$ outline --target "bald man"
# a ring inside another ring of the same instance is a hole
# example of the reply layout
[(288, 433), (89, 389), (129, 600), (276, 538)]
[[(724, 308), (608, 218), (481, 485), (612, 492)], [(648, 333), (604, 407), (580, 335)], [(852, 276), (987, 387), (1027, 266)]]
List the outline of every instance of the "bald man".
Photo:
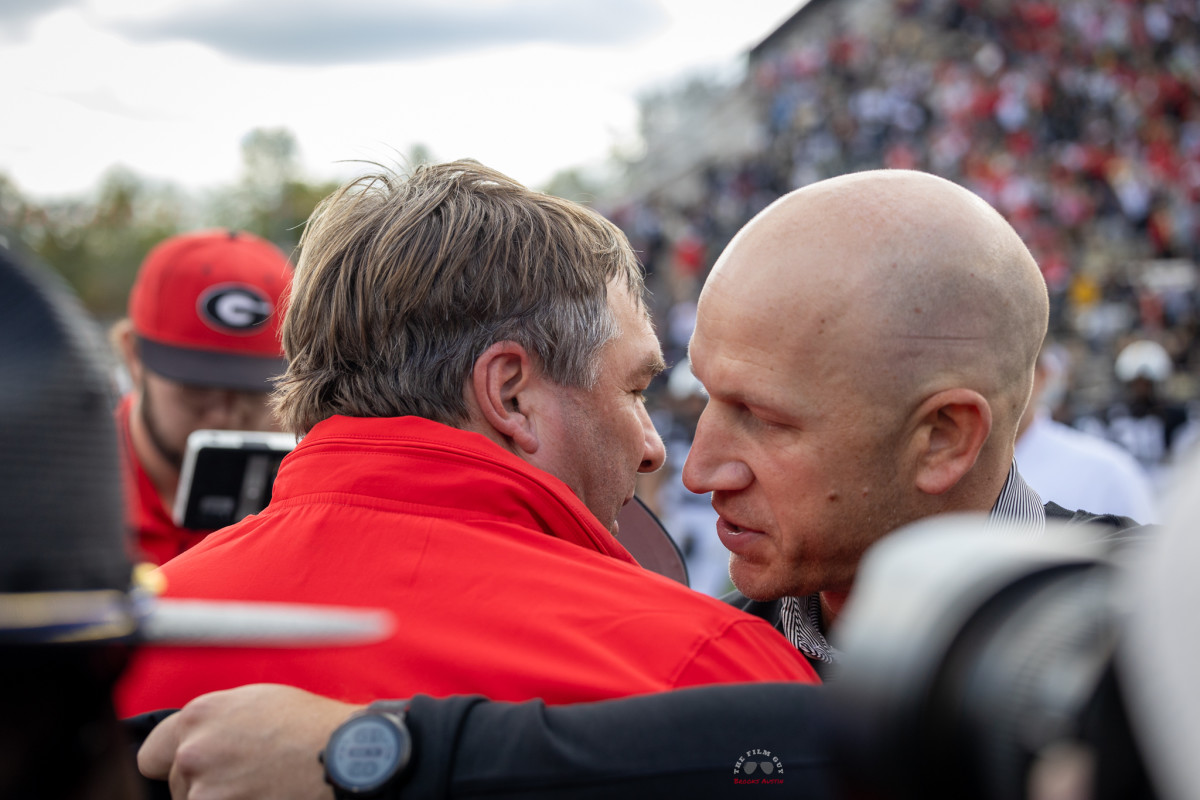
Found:
[[(1005, 220), (977, 196), (939, 177), (911, 171), (872, 171), (830, 179), (793, 192), (761, 212), (731, 241), (703, 287), (690, 352), (692, 370), (710, 394), (682, 478), (692, 492), (711, 494), (739, 605), (774, 622), (817, 665), (836, 663), (837, 654), (824, 637), (852, 589), (860, 557), (874, 542), (906, 523), (945, 512), (990, 512), (993, 524), (1026, 536), (1044, 529), (1047, 513), (1080, 522), (1096, 518), (1044, 505), (1015, 470), (1014, 443), (1049, 315), (1046, 287), (1034, 259)], [(586, 783), (597, 797), (611, 781), (613, 796), (708, 795), (706, 787), (724, 793), (739, 748), (775, 748), (791, 753), (789, 776), (804, 782), (807, 798), (828, 796), (822, 734), (812, 721), (820, 702), (813, 687), (775, 685), (684, 692), (572, 707), (419, 699), (407, 711), (418, 740), (411, 760), (389, 786), (407, 797), (440, 796), (450, 790), (553, 796)], [(155, 731), (140, 753), (144, 772), (229, 797), (331, 797), (314, 757), (337, 725), (362, 709), (284, 687), (256, 686), (203, 697)]]
[(711, 495), (718, 514), (717, 534), (730, 552), (730, 576), (743, 598), (730, 598), (748, 611), (770, 619), (817, 665), (833, 664), (838, 656), (823, 635), (844, 604), (864, 550), (890, 531), (918, 519), (945, 512), (992, 511), (998, 524), (1014, 521), (1044, 528), (1044, 507), (1015, 470), (1013, 455), (1018, 423), (1030, 394), (1037, 355), (1048, 325), (1048, 295), (1037, 264), (1012, 227), (979, 197), (948, 181), (924, 173), (897, 170), (861, 172), (816, 183), (777, 200), (738, 233), (716, 264), (703, 289), (690, 351), (693, 372), (710, 394), (682, 477), (689, 490)]

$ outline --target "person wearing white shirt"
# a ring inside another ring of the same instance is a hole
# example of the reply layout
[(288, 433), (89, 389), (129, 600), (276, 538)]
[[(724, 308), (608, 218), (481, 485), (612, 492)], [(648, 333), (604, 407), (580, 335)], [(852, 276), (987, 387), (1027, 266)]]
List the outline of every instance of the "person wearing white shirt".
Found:
[(1021, 474), (1043, 501), (1052, 502), (1068, 510), (1103, 508), (1106, 512), (1131, 518), (1143, 524), (1160, 522), (1155, 494), (1148, 474), (1132, 455), (1114, 443), (1051, 419), (1046, 397), (1053, 394), (1061, 380), (1062, 364), (1053, 349), (1044, 349), (1038, 360), (1033, 393), (1019, 426), (1015, 455)]

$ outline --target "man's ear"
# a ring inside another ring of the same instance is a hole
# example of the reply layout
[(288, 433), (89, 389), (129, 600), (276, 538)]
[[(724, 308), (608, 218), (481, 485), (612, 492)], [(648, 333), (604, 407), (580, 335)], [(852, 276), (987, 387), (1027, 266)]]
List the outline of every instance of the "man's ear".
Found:
[(955, 487), (974, 466), (991, 431), (992, 417), (990, 406), (986, 399), (976, 391), (964, 388), (957, 388), (939, 392), (926, 400), (917, 412), (918, 419), (916, 479), (916, 486), (926, 494), (939, 495)]
[(110, 332), (110, 340), (124, 364), (129, 374), (132, 384), (137, 387), (141, 387), (142, 379), (142, 365), (131, 320), (127, 318), (116, 323)]
[(529, 454), (536, 452), (539, 446), (536, 429), (527, 413), (521, 409), (519, 398), (526, 393), (535, 377), (533, 360), (524, 347), (514, 341), (501, 341), (493, 344), (477, 358), (474, 365), (468, 390), (483, 419), (500, 437), (511, 442), (519, 449)]

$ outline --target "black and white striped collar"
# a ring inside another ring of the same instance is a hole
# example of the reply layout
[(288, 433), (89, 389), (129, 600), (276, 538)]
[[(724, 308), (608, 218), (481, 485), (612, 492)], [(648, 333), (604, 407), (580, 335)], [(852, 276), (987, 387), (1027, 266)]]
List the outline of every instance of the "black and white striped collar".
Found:
[[(1028, 536), (1039, 536), (1044, 533), (1046, 524), (1045, 510), (1040, 497), (1021, 477), (1014, 458), (999, 496), (989, 514), (988, 529)], [(820, 629), (821, 610), (820, 595), (815, 593), (804, 597), (786, 597), (781, 600), (780, 614), (781, 626), (789, 641), (810, 660), (830, 664), (837, 664), (841, 654), (829, 643)]]
[(1019, 473), (1014, 459), (1001, 492), (989, 515), (987, 529), (1017, 533), (1032, 537), (1040, 536), (1045, 532), (1046, 520), (1044, 504), (1037, 492), (1029, 486)]

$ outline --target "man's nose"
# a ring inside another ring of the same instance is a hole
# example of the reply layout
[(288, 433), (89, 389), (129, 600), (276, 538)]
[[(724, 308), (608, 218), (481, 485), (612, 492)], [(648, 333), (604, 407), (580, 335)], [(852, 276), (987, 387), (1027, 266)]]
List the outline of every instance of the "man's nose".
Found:
[(697, 424), (697, 428), (682, 471), (682, 480), (687, 490), (697, 494), (705, 494), (715, 491), (734, 491), (744, 488), (754, 479), (745, 463), (738, 458), (738, 445), (728, 433), (720, 418), (720, 411), (710, 402), (701, 414)]
[(204, 411), (202, 418), (206, 426), (216, 429), (236, 429), (239, 421), (238, 405), (235, 392), (222, 390), (212, 390), (205, 399)]
[(637, 470), (642, 473), (652, 473), (661, 468), (665, 462), (665, 446), (661, 437), (654, 426), (644, 406), (641, 411), (644, 434), (644, 447), (643, 458)]
[(270, 411), (267, 395), (263, 394), (221, 390), (217, 390), (208, 398), (204, 418), (205, 425), (215, 429), (238, 430), (274, 430), (273, 417)]

